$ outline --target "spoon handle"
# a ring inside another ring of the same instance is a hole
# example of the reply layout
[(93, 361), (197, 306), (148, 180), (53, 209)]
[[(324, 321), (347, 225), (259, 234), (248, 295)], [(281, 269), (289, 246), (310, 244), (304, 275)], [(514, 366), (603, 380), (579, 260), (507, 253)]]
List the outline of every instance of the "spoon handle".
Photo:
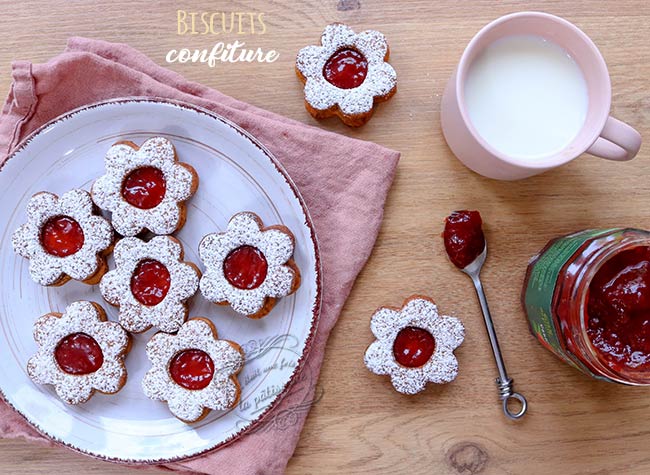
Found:
[[(495, 329), (481, 281), (478, 275), (472, 276), (472, 278), (480, 304), (487, 332), (494, 356), (499, 375), (496, 380), (496, 384), (499, 391), (499, 396), (502, 401), (503, 410), (506, 416), (513, 420), (521, 418), (527, 412), (527, 402), (524, 396), (513, 391), (513, 380), (508, 376), (499, 345)], [(510, 399), (516, 399), (521, 406), (518, 412), (512, 412), (509, 406)]]

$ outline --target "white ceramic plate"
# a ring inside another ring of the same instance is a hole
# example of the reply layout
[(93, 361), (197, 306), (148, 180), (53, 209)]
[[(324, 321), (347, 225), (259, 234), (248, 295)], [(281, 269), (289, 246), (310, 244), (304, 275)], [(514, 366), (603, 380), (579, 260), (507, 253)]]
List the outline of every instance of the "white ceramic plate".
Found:
[[(43, 434), (80, 452), (115, 461), (154, 463), (185, 459), (219, 447), (264, 424), (263, 416), (286, 394), (309, 348), (320, 310), (320, 272), (317, 246), (311, 222), (298, 191), (278, 163), (254, 138), (223, 118), (190, 105), (147, 99), (122, 99), (84, 107), (50, 122), (25, 141), (0, 169), (0, 388), (6, 401)], [(197, 255), (198, 242), (208, 233), (223, 230), (232, 214), (248, 209), (258, 214), (266, 224), (284, 224), (296, 237), (295, 259), (302, 273), (302, 285), (294, 295), (280, 300), (270, 315), (258, 321), (236, 315), (230, 308), (213, 305), (198, 295), (191, 300), (190, 315), (210, 317), (221, 337), (241, 343), (248, 359), (239, 379), (242, 386), (241, 404), (227, 412), (212, 411), (208, 417), (190, 426), (172, 417), (165, 403), (147, 399), (141, 390), (141, 379), (150, 366), (143, 349), (154, 330), (135, 336), (133, 349), (127, 358), (128, 382), (117, 395), (96, 394), (88, 403), (71, 407), (59, 400), (51, 386), (35, 385), (26, 374), (26, 363), (36, 349), (31, 326), (37, 317), (51, 311), (62, 312), (68, 303), (81, 299), (97, 301), (106, 309), (110, 320), (117, 320), (117, 310), (103, 301), (97, 287), (72, 281), (59, 288), (45, 288), (34, 283), (28, 275), (28, 261), (13, 253), (10, 234), (26, 220), (25, 207), (31, 195), (42, 190), (61, 194), (72, 188), (89, 189), (93, 180), (104, 173), (103, 157), (111, 144), (123, 139), (139, 144), (152, 135), (162, 135), (173, 141), (180, 159), (196, 168), (200, 179), (198, 191), (189, 203), (186, 226), (176, 235), (185, 247), (185, 259), (201, 265)]]

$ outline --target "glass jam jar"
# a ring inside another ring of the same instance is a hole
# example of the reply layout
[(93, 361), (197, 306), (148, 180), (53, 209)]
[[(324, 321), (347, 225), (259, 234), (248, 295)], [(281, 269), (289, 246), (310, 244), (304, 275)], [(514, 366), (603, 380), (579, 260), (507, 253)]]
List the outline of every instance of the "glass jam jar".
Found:
[(650, 231), (617, 228), (613, 229), (586, 230), (552, 240), (531, 260), (527, 270), (521, 299), (533, 334), (541, 344), (560, 358), (581, 371), (597, 379), (632, 385), (650, 385)]

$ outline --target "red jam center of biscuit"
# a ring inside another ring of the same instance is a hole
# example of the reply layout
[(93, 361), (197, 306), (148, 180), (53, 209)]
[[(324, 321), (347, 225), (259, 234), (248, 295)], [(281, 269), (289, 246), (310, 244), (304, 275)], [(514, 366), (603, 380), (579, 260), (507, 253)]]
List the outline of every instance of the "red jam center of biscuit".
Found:
[(415, 327), (406, 327), (399, 332), (393, 344), (393, 353), (395, 358), (400, 365), (411, 368), (423, 366), (431, 357), (435, 349), (435, 339), (429, 332), (421, 328)]
[(223, 264), (224, 274), (229, 283), (235, 287), (241, 289), (250, 290), (259, 287), (264, 281), (266, 277), (268, 268), (267, 262), (263, 253), (254, 246), (245, 245), (235, 249), (228, 254)]
[(323, 72), (325, 78), (328, 82), (341, 89), (351, 89), (360, 86), (364, 81), (366, 77), (368, 69), (368, 62), (364, 55), (355, 50), (347, 48), (340, 50), (333, 54), (325, 64)]
[(482, 228), (482, 220), (478, 211), (454, 211), (446, 220), (443, 236), (445, 248), (451, 262), (457, 267), (463, 269), (473, 262), (483, 251), (485, 247), (485, 240)]
[(102, 351), (99, 345), (94, 338), (84, 333), (75, 333), (67, 336), (60, 341), (56, 347), (54, 354), (56, 362), (63, 371), (69, 374), (76, 375), (84, 375), (96, 372), (102, 365), (104, 360)]
[(141, 209), (150, 209), (156, 207), (164, 198), (166, 190), (166, 183), (164, 175), (160, 169), (150, 166), (146, 166), (134, 170), (127, 175), (122, 185), (122, 197), (130, 204)]
[(173, 357), (170, 363), (169, 369), (172, 379), (178, 384), (184, 388), (192, 390), (199, 390), (204, 388), (209, 385), (213, 377), (214, 369), (214, 364), (212, 359), (206, 352), (196, 349), (189, 349), (180, 352)]
[(639, 370), (650, 370), (650, 247), (640, 246), (619, 253), (604, 263), (595, 275), (590, 284), (588, 298), (588, 319), (587, 332), (593, 345), (614, 370), (625, 368)]
[(49, 254), (58, 257), (65, 257), (73, 254), (79, 251), (83, 246), (85, 240), (83, 230), (76, 220), (67, 216), (58, 216), (50, 218), (41, 229), (40, 237), (41, 243), (45, 251)]
[(166, 296), (170, 287), (171, 280), (169, 270), (161, 263), (152, 259), (147, 259), (139, 262), (136, 267), (131, 278), (131, 290), (135, 298), (144, 305), (153, 306), (159, 304)]

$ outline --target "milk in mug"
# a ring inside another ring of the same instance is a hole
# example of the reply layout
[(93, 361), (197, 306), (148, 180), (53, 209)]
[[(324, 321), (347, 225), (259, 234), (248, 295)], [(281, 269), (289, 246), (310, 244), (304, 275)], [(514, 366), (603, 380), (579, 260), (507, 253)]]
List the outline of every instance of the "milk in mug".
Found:
[(464, 91), (466, 107), (472, 124), (480, 136), (496, 150), (507, 156), (532, 160), (552, 155), (564, 149), (576, 136), (584, 124), (588, 106), (587, 85), (582, 71), (567, 51), (555, 43), (537, 35), (513, 35), (502, 38), (487, 46), (468, 68)]

